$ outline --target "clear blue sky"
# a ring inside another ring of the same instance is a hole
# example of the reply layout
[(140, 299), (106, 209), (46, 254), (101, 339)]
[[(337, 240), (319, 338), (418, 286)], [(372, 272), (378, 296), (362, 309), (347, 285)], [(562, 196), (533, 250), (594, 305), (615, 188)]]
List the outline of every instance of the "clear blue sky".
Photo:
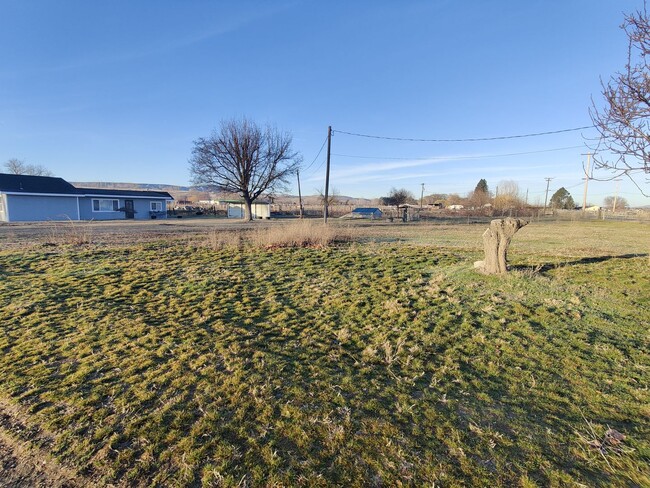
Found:
[[(303, 194), (324, 186), (324, 153), (312, 164), (330, 125), (336, 130), (410, 138), (472, 138), (543, 132), (589, 125), (588, 109), (592, 97), (600, 104), (600, 81), (624, 66), (627, 39), (619, 27), (625, 12), (641, 7), (641, 0), (620, 0), (310, 1), (59, 1), (0, 0), (0, 163), (14, 157), (45, 166), (70, 181), (109, 181), (189, 184), (188, 161), (194, 139), (207, 135), (224, 119), (243, 116), (293, 132), (295, 148), (304, 155)], [(426, 192), (467, 193), (484, 177), (493, 191), (501, 180), (515, 180), (533, 203), (544, 197), (545, 177), (553, 177), (551, 192), (564, 185), (581, 203), (584, 139), (592, 130), (539, 137), (475, 143), (413, 143), (357, 138), (335, 132), (332, 145), (332, 184), (341, 194), (365, 197), (384, 196), (393, 186), (406, 188), (419, 195), (422, 182)], [(591, 182), (588, 201), (600, 205), (604, 196), (614, 194), (614, 183)], [(619, 193), (635, 205), (650, 205), (650, 201), (623, 180)]]

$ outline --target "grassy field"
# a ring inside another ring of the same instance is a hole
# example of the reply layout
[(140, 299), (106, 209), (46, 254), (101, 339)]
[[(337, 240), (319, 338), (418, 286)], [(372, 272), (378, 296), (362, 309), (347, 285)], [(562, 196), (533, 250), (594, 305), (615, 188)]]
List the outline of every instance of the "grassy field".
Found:
[[(21, 228), (1, 227), (0, 243), (20, 234), (23, 243), (0, 252), (0, 442), (20, 447), (21, 456), (46, 455), (68, 475), (68, 484), (136, 486), (650, 486), (650, 224), (619, 222), (532, 223), (515, 235), (509, 257), (514, 270), (503, 278), (474, 273), (472, 263), (481, 258), (482, 225), (382, 224), (349, 227), (336, 224), (336, 232), (348, 236), (345, 243), (304, 248), (253, 245), (233, 236), (234, 226), (215, 231), (202, 227), (186, 231), (155, 227), (111, 240), (111, 233), (84, 229), (84, 240), (41, 232), (31, 241)], [(283, 224), (264, 224), (275, 232)]]

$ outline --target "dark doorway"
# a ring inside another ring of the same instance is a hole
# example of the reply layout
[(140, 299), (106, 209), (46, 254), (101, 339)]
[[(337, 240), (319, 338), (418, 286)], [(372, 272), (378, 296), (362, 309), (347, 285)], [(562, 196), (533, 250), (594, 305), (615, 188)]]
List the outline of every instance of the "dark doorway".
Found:
[(132, 200), (125, 200), (125, 218), (128, 219), (134, 219), (135, 210), (134, 209), (134, 201)]

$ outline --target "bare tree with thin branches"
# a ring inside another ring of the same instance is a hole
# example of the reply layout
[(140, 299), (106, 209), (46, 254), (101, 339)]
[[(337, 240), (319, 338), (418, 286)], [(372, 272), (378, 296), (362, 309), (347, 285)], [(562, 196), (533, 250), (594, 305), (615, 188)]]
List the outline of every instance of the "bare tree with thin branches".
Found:
[(3, 164), (8, 174), (15, 174), (35, 176), (53, 176), (53, 173), (42, 165), (36, 165), (27, 163), (23, 160), (20, 160), (16, 158), (13, 158), (8, 160)]
[(336, 188), (332, 186), (326, 200), (325, 194), (323, 189), (316, 189), (320, 202), (323, 207), (327, 206), (328, 212), (329, 214), (329, 209), (334, 205), (339, 202), (340, 196), (340, 191)]
[[(595, 168), (609, 171), (612, 176), (598, 179), (609, 180), (624, 176), (632, 180), (642, 193), (648, 196), (634, 178), (639, 174), (650, 174), (650, 20), (645, 3), (643, 9), (626, 15), (622, 26), (628, 37), (628, 47), (627, 60), (624, 70), (612, 76), (608, 83), (602, 82), (602, 94), (605, 102), (603, 108), (598, 108), (593, 100), (590, 114), (599, 136), (590, 147), (594, 153)], [(650, 181), (646, 176), (646, 183)]]
[(190, 162), (190, 171), (193, 183), (198, 186), (203, 186), (218, 191), (239, 194), (244, 200), (246, 207), (245, 219), (252, 220), (251, 204), (264, 192), (271, 192), (285, 186), (298, 168), (301, 160), (300, 155), (292, 149), (292, 138), (290, 134), (281, 132), (270, 126), (262, 128), (248, 118), (223, 120), (219, 128), (206, 138), (200, 138), (195, 141)]

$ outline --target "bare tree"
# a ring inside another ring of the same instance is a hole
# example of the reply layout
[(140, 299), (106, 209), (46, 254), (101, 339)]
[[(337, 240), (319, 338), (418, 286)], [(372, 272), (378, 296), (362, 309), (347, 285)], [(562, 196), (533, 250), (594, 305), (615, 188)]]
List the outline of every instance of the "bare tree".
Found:
[(444, 201), (446, 207), (447, 206), (448, 207), (452, 205), (464, 205), (468, 203), (467, 200), (456, 193), (450, 193), (452, 194), (448, 194)]
[(327, 202), (326, 202), (324, 190), (322, 189), (316, 189), (320, 203), (324, 208), (327, 204), (328, 214), (330, 208), (339, 201), (340, 197), (340, 191), (336, 188), (332, 187), (329, 192), (327, 198)]
[[(388, 196), (381, 198), (383, 205), (391, 206), (395, 206), (397, 211), (397, 215), (399, 216), (399, 208), (409, 201), (413, 201), (414, 199), (412, 193), (407, 190), (403, 188), (399, 189), (392, 188)], [(405, 221), (405, 217), (403, 220)]]
[(239, 194), (244, 200), (246, 207), (245, 219), (252, 220), (251, 204), (264, 192), (271, 191), (284, 187), (300, 165), (300, 155), (292, 149), (292, 138), (290, 134), (281, 132), (270, 126), (262, 128), (249, 119), (243, 118), (222, 121), (219, 130), (215, 130), (210, 137), (196, 139), (189, 164), (193, 183), (213, 190)]
[(4, 163), (7, 173), (11, 174), (15, 174), (37, 176), (53, 176), (53, 173), (43, 166), (41, 165), (36, 165), (27, 163), (23, 160), (12, 158)]
[[(608, 180), (623, 176), (630, 178), (644, 195), (648, 196), (635, 180), (634, 175), (641, 173), (650, 174), (650, 21), (644, 0), (643, 10), (625, 16), (622, 26), (628, 37), (627, 61), (624, 70), (612, 76), (607, 83), (601, 82), (604, 107), (599, 109), (593, 101), (590, 111), (591, 119), (600, 135), (591, 146), (594, 156), (595, 168), (609, 171), (612, 177), (602, 178)], [(646, 176), (646, 182), (650, 181)]]
[(617, 196), (608, 196), (604, 198), (603, 205), (606, 209), (607, 208), (614, 210), (618, 209), (619, 210), (624, 209), (629, 207), (629, 203), (625, 198)]
[(501, 180), (498, 185), (498, 192), (494, 199), (494, 206), (497, 210), (504, 211), (522, 208), (524, 204), (518, 184), (514, 181), (510, 180)]

